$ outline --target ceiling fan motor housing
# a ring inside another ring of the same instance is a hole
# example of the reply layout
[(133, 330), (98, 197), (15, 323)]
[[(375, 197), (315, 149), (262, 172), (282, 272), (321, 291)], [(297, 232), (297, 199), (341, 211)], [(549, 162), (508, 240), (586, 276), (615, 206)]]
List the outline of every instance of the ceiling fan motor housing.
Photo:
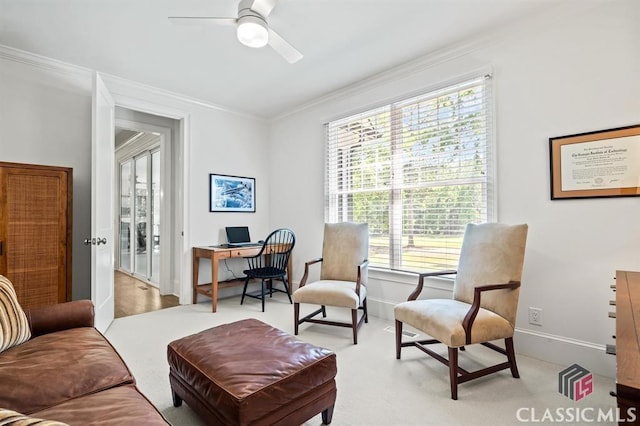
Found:
[(266, 21), (263, 16), (251, 9), (250, 7), (253, 2), (252, 0), (243, 0), (239, 3), (237, 25), (237, 36), (240, 42), (247, 46), (257, 48), (265, 46), (268, 42), (268, 27)]

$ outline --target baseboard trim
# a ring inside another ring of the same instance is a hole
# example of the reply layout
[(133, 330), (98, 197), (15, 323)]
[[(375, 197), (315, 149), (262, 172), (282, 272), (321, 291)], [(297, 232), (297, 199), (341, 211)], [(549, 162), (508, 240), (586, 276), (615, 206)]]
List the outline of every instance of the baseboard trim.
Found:
[(571, 338), (527, 329), (516, 327), (515, 329), (516, 333), (519, 333), (530, 336), (547, 339), (569, 344), (580, 346), (587, 348), (596, 350), (605, 351), (606, 349), (606, 345), (589, 342)]

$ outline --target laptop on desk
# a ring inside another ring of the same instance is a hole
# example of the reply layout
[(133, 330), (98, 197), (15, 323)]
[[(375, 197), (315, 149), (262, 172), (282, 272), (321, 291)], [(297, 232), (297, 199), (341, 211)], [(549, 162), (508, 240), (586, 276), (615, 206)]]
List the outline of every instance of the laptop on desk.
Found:
[(228, 243), (226, 247), (236, 247), (257, 246), (261, 244), (253, 242), (251, 240), (248, 227), (244, 226), (240, 226), (238, 227), (226, 227), (225, 229)]

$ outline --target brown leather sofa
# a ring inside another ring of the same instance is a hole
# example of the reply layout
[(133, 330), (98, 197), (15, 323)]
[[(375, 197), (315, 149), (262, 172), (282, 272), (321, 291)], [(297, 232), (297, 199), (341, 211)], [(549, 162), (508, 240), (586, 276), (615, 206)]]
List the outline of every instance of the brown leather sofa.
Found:
[(91, 301), (85, 300), (26, 310), (32, 336), (30, 340), (0, 353), (0, 409), (12, 410), (31, 417), (76, 425), (165, 425), (169, 424), (163, 416), (138, 390), (131, 372), (117, 352), (101, 333), (94, 328), (94, 309)]

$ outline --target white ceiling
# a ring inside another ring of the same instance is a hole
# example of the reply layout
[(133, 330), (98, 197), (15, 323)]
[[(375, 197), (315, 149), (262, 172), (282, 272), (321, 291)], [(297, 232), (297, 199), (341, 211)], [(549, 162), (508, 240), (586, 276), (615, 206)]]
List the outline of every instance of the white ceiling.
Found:
[(254, 49), (242, 45), (236, 40), (234, 27), (216, 26), (193, 27), (173, 24), (166, 18), (170, 16), (237, 16), (237, 0), (0, 0), (0, 44), (34, 53), (167, 90), (235, 110), (266, 118), (275, 117), (311, 100), (413, 59), (548, 9), (564, 0), (280, 0), (268, 18), (269, 26), (305, 55), (299, 63), (289, 64), (270, 48)]

